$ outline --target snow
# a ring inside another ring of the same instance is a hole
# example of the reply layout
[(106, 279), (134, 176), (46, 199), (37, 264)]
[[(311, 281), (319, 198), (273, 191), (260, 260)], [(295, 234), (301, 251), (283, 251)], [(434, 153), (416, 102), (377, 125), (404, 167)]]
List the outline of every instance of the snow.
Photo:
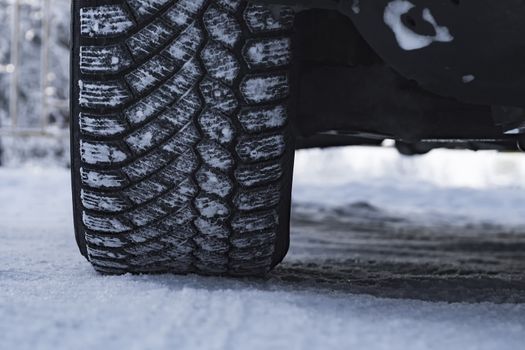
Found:
[(454, 38), (447, 27), (439, 26), (428, 8), (423, 9), (422, 14), (423, 19), (433, 26), (436, 34), (432, 36), (418, 34), (403, 24), (401, 17), (409, 12), (409, 11), (416, 6), (409, 1), (403, 0), (396, 0), (389, 2), (384, 11), (384, 22), (391, 28), (394, 33), (399, 46), (404, 50), (408, 51), (420, 49), (424, 48), (430, 45), (434, 42), (451, 42)]
[(324, 205), (335, 206), (358, 202), (367, 202), (375, 206), (398, 213), (422, 214), (426, 220), (452, 216), (456, 219), (474, 219), (499, 224), (521, 225), (525, 223), (525, 219), (519, 213), (525, 188), (525, 157), (519, 153), (501, 153), (490, 151), (477, 152), (454, 150), (434, 150), (430, 154), (419, 157), (405, 157), (400, 155), (393, 149), (357, 147), (334, 149), (327, 153), (319, 150), (311, 150), (299, 153), (295, 171), (302, 175), (295, 179), (295, 201), (300, 202), (313, 202)]
[(258, 103), (277, 100), (288, 94), (288, 78), (286, 75), (279, 74), (257, 77), (257, 76), (245, 78), (241, 86), (241, 91), (246, 100), (254, 103)]
[[(370, 214), (372, 205), (376, 208), (375, 215), (410, 217), (413, 223), (440, 215), (447, 225), (461, 227), (465, 221), (475, 233), (463, 233), (461, 239), (468, 240), (470, 234), (483, 246), (476, 228), (479, 223), (493, 222), (506, 225), (495, 229), (506, 232), (499, 240), (512, 239), (516, 247), (523, 246), (524, 236), (518, 228), (525, 226), (519, 203), (525, 185), (525, 159), (522, 155), (487, 152), (435, 151), (423, 157), (407, 158), (397, 155), (393, 149), (357, 148), (301, 151), (297, 156), (291, 252), (283, 264), (266, 279), (234, 279), (167, 275), (145, 276), (102, 276), (96, 273), (78, 252), (73, 237), (69, 172), (65, 169), (44, 167), (0, 168), (0, 349), (89, 349), (98, 348), (155, 349), (419, 349), (521, 349), (525, 341), (525, 282), (516, 275), (524, 270), (523, 256), (500, 247), (495, 255), (481, 248), (473, 261), (463, 260), (465, 251), (454, 253), (455, 239), (439, 229), (403, 241), (400, 236), (411, 231), (407, 228), (391, 241), (386, 233), (380, 240), (350, 233), (357, 226), (349, 214), (330, 223), (331, 208), (342, 208)], [(386, 261), (384, 250), (372, 260), (367, 250), (377, 247), (394, 248), (398, 244), (404, 247), (393, 260)], [(442, 242), (442, 250), (421, 250), (433, 242)], [(350, 241), (354, 247), (367, 247), (356, 255), (346, 247)], [(310, 215), (307, 208), (315, 205), (324, 207)], [(447, 272), (454, 259), (459, 259), (452, 272)], [(418, 251), (428, 252), (428, 256), (410, 255)], [(414, 240), (420, 243), (410, 252), (410, 244)]]
[(98, 188), (117, 188), (123, 184), (124, 180), (115, 175), (111, 174), (105, 174), (98, 172), (81, 168), (82, 179), (83, 183), (91, 187)]
[(464, 75), (462, 78), (463, 83), (469, 83), (475, 80), (475, 76), (470, 74), (468, 75)]
[(127, 141), (135, 146), (136, 148), (141, 149), (147, 149), (151, 147), (153, 143), (153, 137), (154, 137), (153, 133), (154, 132), (149, 130), (141, 134), (138, 134), (130, 136)]
[(89, 164), (110, 163), (119, 162), (124, 161), (127, 157), (125, 153), (121, 151), (118, 147), (101, 143), (96, 143), (81, 141), (80, 146), (81, 152), (81, 156), (83, 161)]
[(355, 14), (359, 14), (360, 12), (360, 4), (359, 0), (353, 0), (352, 6), (352, 10)]
[(84, 35), (94, 36), (95, 35), (115, 35), (122, 34), (130, 28), (134, 26), (134, 24), (131, 19), (129, 19), (125, 11), (119, 6), (100, 6), (98, 7), (85, 7), (80, 9), (81, 27), (81, 33)]
[(287, 119), (287, 109), (282, 105), (277, 105), (277, 106), (249, 109), (242, 110), (239, 116), (239, 121), (246, 130), (251, 131), (261, 131), (280, 127), (284, 125)]
[(245, 47), (247, 61), (249, 65), (254, 66), (266, 65), (267, 66), (283, 66), (289, 63), (291, 59), (291, 42), (289, 38), (272, 38), (248, 42), (246, 49)]

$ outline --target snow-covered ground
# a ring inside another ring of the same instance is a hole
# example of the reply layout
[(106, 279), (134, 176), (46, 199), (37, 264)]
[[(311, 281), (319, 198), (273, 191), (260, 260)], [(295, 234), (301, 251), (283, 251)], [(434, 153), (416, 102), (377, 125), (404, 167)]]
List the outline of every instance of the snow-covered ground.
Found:
[(326, 151), (301, 151), (297, 158), (291, 250), (285, 262), (265, 279), (223, 279), (192, 276), (101, 276), (94, 272), (78, 252), (73, 237), (68, 170), (38, 167), (0, 168), (0, 349), (421, 349), (522, 349), (525, 343), (525, 219), (521, 205), (525, 192), (525, 155), (437, 151), (423, 157), (403, 158), (390, 149), (351, 148)]

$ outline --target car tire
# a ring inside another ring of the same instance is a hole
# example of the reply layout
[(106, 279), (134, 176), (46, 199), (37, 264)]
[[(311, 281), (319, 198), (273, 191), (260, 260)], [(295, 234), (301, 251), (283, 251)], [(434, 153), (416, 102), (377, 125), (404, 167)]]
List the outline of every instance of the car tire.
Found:
[(80, 249), (97, 271), (109, 274), (136, 273), (196, 273), (210, 275), (260, 275), (266, 273), (284, 258), (289, 244), (289, 225), (294, 149), (294, 140), (289, 121), (291, 41), (294, 13), (287, 7), (269, 8), (239, 0), (154, 0), (100, 1), (78, 0), (73, 2), (72, 86), (71, 125), (73, 198), (76, 238)]

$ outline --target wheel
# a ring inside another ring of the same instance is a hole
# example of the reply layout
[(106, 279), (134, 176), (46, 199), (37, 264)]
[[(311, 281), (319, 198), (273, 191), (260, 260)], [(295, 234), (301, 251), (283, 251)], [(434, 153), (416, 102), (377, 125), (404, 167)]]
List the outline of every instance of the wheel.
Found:
[(72, 171), (76, 238), (81, 251), (98, 271), (109, 274), (163, 272), (223, 275), (257, 275), (266, 273), (284, 258), (289, 245), (289, 224), (294, 148), (294, 141), (289, 122), (291, 44), (290, 39), (294, 15), (290, 8), (268, 8), (238, 0), (153, 0), (101, 1), (79, 0), (73, 3), (72, 106)]

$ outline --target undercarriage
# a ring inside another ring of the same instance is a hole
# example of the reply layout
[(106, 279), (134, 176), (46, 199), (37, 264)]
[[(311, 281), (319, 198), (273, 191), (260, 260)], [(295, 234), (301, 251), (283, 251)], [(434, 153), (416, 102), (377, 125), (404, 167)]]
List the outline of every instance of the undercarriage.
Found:
[(294, 103), (296, 110), (294, 124), (298, 137), (298, 147), (364, 144), (377, 144), (386, 139), (395, 139), (404, 153), (417, 153), (439, 147), (479, 149), (518, 150), (525, 121), (525, 59), (525, 42), (520, 34), (525, 30), (521, 20), (525, 14), (525, 9), (518, 1), (502, 4), (486, 1), (451, 1), (434, 3), (429, 1), (352, 1), (272, 0), (273, 6), (292, 5), (296, 11), (293, 70), (295, 75)]

